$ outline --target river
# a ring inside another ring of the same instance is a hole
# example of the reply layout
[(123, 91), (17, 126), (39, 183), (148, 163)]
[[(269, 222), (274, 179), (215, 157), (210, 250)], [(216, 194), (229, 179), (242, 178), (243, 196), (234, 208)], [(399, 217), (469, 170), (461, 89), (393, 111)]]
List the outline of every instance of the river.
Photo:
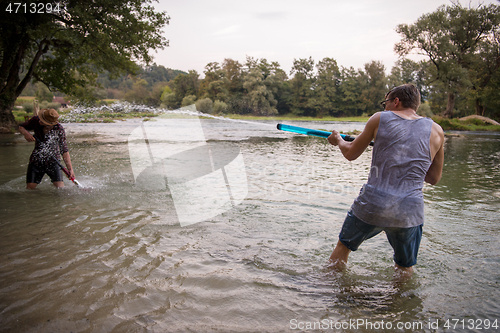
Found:
[[(65, 179), (65, 188), (57, 191), (46, 177), (34, 192), (25, 189), (25, 173), (32, 145), (19, 135), (0, 136), (0, 332), (362, 332), (385, 331), (405, 332), (500, 331), (500, 135), (488, 133), (451, 133), (445, 141), (445, 162), (442, 180), (435, 186), (424, 186), (426, 223), (414, 276), (404, 284), (393, 279), (392, 250), (383, 233), (366, 242), (352, 256), (344, 273), (328, 270), (327, 263), (348, 209), (368, 175), (371, 158), (371, 146), (357, 161), (349, 162), (324, 139), (277, 131), (275, 121), (246, 122), (215, 119), (192, 119), (167, 122), (130, 120), (109, 124), (65, 124), (74, 170), (83, 190)], [(364, 123), (325, 122), (289, 123), (319, 129), (362, 130)]]

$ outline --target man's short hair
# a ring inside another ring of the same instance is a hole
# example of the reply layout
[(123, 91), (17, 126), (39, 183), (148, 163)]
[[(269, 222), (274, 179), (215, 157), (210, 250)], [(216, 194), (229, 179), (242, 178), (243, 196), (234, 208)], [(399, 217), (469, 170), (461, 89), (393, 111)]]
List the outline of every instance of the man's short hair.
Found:
[(412, 109), (417, 111), (420, 104), (421, 96), (419, 90), (412, 84), (405, 84), (392, 88), (386, 95), (386, 99), (398, 98), (401, 102), (403, 107)]

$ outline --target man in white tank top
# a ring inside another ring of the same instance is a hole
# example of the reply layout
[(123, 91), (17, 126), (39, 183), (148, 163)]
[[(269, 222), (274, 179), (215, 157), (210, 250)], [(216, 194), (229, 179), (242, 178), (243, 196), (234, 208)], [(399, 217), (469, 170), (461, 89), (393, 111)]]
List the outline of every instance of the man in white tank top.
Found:
[(345, 267), (350, 251), (355, 251), (362, 242), (384, 231), (394, 251), (395, 269), (399, 276), (410, 277), (417, 257), (423, 226), (423, 198), (422, 189), (424, 181), (433, 185), (441, 179), (444, 157), (444, 134), (441, 127), (428, 118), (419, 117), (416, 112), (420, 103), (420, 93), (414, 85), (408, 84), (394, 88), (386, 94), (386, 98), (381, 104), (385, 107), (385, 111), (374, 114), (368, 121), (362, 133), (352, 142), (344, 141), (338, 132), (334, 130), (327, 140), (332, 144), (339, 147), (344, 157), (350, 161), (357, 159), (365, 150), (372, 140), (376, 140), (373, 151), (371, 172), (367, 183), (363, 187), (347, 216), (339, 236), (339, 240), (330, 257), (330, 266), (337, 269)]

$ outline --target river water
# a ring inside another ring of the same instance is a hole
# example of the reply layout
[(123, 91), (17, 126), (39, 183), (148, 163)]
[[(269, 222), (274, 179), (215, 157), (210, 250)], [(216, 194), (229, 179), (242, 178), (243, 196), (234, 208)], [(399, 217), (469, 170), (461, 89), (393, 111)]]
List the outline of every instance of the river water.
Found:
[[(179, 120), (164, 133), (193, 132), (186, 140), (154, 142), (154, 121), (129, 120), (111, 124), (65, 124), (73, 165), (82, 190), (65, 180), (66, 187), (60, 191), (53, 188), (46, 176), (35, 192), (25, 189), (25, 172), (32, 145), (19, 135), (0, 136), (0, 332), (365, 332), (380, 331), (411, 332), (500, 331), (500, 135), (485, 133), (454, 134), (446, 137), (444, 176), (437, 186), (424, 186), (426, 223), (414, 276), (404, 284), (393, 279), (392, 250), (383, 234), (365, 242), (352, 256), (345, 272), (332, 272), (326, 265), (346, 213), (368, 175), (371, 157), (371, 146), (357, 161), (347, 162), (338, 150), (323, 139), (276, 131), (274, 122), (243, 122), (208, 119)], [(364, 123), (290, 122), (295, 125), (319, 129), (362, 130)], [(158, 175), (148, 164), (147, 155), (152, 163), (167, 159), (181, 161), (171, 172), (182, 170), (176, 177)], [(174, 153), (163, 155), (161, 148), (179, 147)], [(133, 162), (142, 146), (146, 158)]]

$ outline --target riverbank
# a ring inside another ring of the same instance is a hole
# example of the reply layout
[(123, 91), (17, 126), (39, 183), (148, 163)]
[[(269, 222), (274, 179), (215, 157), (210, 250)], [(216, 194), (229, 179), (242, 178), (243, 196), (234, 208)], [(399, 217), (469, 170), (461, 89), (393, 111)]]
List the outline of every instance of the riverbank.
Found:
[(500, 125), (494, 125), (490, 122), (480, 119), (476, 118), (458, 119), (459, 118), (449, 119), (438, 116), (435, 116), (431, 118), (442, 127), (446, 131), (499, 131), (500, 133)]
[[(121, 120), (136, 118), (151, 119), (163, 114), (162, 110), (150, 107), (122, 104), (118, 107), (100, 107), (83, 109), (69, 109), (59, 110), (61, 117), (61, 122), (94, 123), (109, 123)], [(334, 121), (349, 122), (367, 122), (370, 117), (333, 117), (329, 116), (320, 118), (314, 117), (302, 117), (289, 114), (272, 117), (234, 114), (216, 115), (218, 116), (237, 120), (260, 121), (301, 121), (305, 122), (312, 121), (330, 122)], [(473, 118), (468, 117), (464, 119), (449, 119), (437, 116), (431, 118), (442, 127), (446, 131), (496, 131), (500, 132), (500, 125), (495, 125), (483, 119)], [(19, 111), (15, 110), (13, 113), (18, 123), (23, 122), (28, 115), (23, 111)]]

